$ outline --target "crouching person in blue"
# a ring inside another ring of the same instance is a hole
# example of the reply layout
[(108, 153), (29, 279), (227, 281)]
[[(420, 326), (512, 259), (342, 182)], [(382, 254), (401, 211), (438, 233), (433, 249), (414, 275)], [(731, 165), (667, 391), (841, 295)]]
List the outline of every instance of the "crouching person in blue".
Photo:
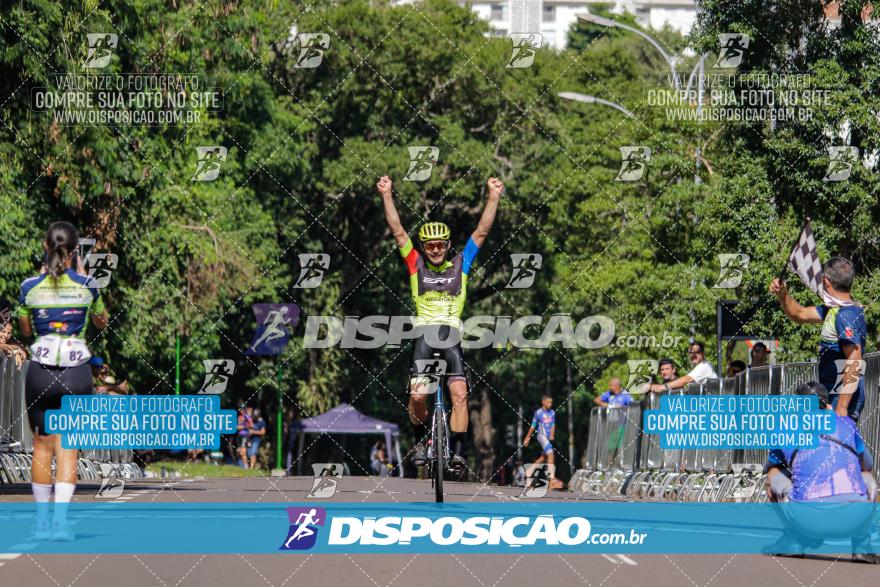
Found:
[[(790, 502), (797, 505), (790, 507), (780, 505), (774, 509), (783, 522), (785, 533), (777, 543), (764, 550), (768, 553), (802, 556), (806, 547), (818, 548), (827, 539), (852, 538), (852, 561), (880, 565), (880, 557), (874, 551), (870, 542), (874, 506), (868, 505), (876, 500), (877, 486), (872, 474), (873, 459), (852, 419), (835, 414), (836, 427), (832, 435), (821, 435), (818, 446), (812, 449), (775, 449), (771, 451), (765, 469), (767, 474), (766, 489), (771, 503)], [(817, 395), (821, 409), (831, 410), (828, 391), (821, 383), (811, 381), (798, 386), (796, 393), (800, 395)]]

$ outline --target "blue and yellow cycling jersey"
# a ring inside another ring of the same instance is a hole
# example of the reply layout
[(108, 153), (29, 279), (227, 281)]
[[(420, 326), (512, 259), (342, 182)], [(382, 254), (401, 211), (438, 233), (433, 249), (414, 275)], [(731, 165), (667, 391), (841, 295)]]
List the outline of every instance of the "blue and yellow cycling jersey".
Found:
[(90, 313), (100, 314), (104, 312), (104, 305), (98, 288), (94, 286), (94, 280), (68, 269), (55, 280), (47, 273), (25, 280), (21, 286), (18, 311), (20, 317), (31, 317), (35, 333), (37, 337), (53, 334), (84, 338), (86, 326)]

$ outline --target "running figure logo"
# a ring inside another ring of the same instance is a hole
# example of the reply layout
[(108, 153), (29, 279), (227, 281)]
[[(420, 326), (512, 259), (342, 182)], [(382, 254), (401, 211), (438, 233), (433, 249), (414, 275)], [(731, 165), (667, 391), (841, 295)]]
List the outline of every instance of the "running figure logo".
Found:
[(103, 499), (117, 499), (123, 495), (126, 477), (122, 469), (122, 465), (117, 466), (109, 463), (100, 463), (102, 481), (98, 491), (94, 498)]
[(299, 43), (299, 55), (294, 65), (294, 68), (308, 69), (317, 67), (322, 63), (324, 51), (329, 48), (330, 36), (324, 33), (299, 33), (296, 37)]
[(719, 254), (718, 257), (720, 264), (720, 272), (719, 277), (713, 288), (729, 289), (739, 287), (743, 278), (744, 272), (749, 267), (750, 257), (748, 254), (728, 254)]
[(197, 164), (197, 168), (190, 181), (212, 181), (218, 177), (221, 165), (227, 159), (227, 148), (223, 146), (196, 146), (198, 160)]
[(405, 181), (425, 181), (430, 178), (434, 167), (439, 159), (439, 148), (435, 146), (413, 146), (408, 148), (410, 163), (409, 169), (403, 179)]
[(859, 381), (863, 377), (866, 367), (866, 360), (839, 359), (834, 361), (837, 373), (836, 380), (833, 388), (828, 392), (832, 394), (843, 394), (850, 395), (856, 392)]
[(550, 480), (554, 478), (555, 470), (555, 465), (547, 463), (532, 463), (526, 466), (526, 484), (519, 498), (541, 498), (546, 496), (549, 488)]
[(118, 43), (118, 35), (111, 33), (90, 33), (86, 35), (88, 47), (86, 57), (82, 64), (82, 68), (93, 69), (98, 69), (106, 67), (109, 64)]
[(227, 387), (228, 381), (234, 373), (235, 363), (232, 359), (207, 359), (203, 361), (205, 369), (205, 378), (203, 384), (197, 393), (200, 394), (210, 394), (214, 395), (223, 393)]
[(293, 328), (299, 323), (299, 306), (293, 303), (283, 304), (260, 303), (252, 306), (258, 325), (252, 344), (247, 350), (245, 354), (250, 355), (277, 355), (283, 352), (289, 340)]
[(343, 467), (341, 463), (313, 463), (312, 466), (314, 474), (314, 478), (312, 488), (307, 496), (308, 498), (325, 499), (332, 497), (336, 492), (339, 483), (342, 479), (343, 475)]
[(718, 58), (713, 66), (715, 68), (737, 68), (741, 63), (744, 55), (750, 44), (751, 38), (747, 35), (739, 33), (722, 33), (718, 35), (720, 49)]
[(537, 50), (541, 48), (543, 38), (541, 34), (537, 33), (510, 33), (513, 46), (510, 60), (506, 63), (506, 68), (528, 68), (533, 64)]
[(652, 151), (650, 147), (644, 146), (622, 146), (620, 149), (622, 162), (620, 170), (615, 179), (617, 181), (629, 182), (641, 180), (646, 170), (651, 157)]
[(644, 393), (643, 387), (648, 384), (652, 383), (655, 375), (659, 369), (659, 361), (651, 359), (636, 359), (627, 361), (629, 372), (629, 378), (624, 389), (636, 394)]
[(439, 382), (439, 377), (446, 373), (447, 363), (444, 359), (416, 359), (415, 364), (416, 372), (413, 376), (415, 381), (411, 382), (411, 393), (420, 394), (433, 394)]
[(279, 549), (283, 551), (312, 549), (317, 540), (319, 527), (324, 527), (326, 520), (326, 510), (319, 507), (313, 508), (294, 507), (286, 509), (290, 524), (287, 539)]
[(505, 287), (509, 289), (527, 288), (531, 287), (535, 279), (536, 274), (542, 265), (542, 255), (535, 253), (529, 253), (525, 254), (511, 254), (512, 270), (512, 275), (509, 281)]
[(296, 288), (315, 288), (320, 285), (326, 272), (329, 268), (330, 260), (330, 256), (325, 253), (305, 253), (298, 255), (300, 266), (301, 267), (300, 274), (294, 286)]
[(84, 260), (84, 267), (92, 282), (83, 285), (83, 287), (92, 287), (103, 288), (109, 285), (112, 273), (118, 267), (118, 257), (116, 254), (104, 253), (93, 253), (87, 255)]
[(829, 164), (822, 181), (844, 181), (849, 178), (854, 165), (858, 161), (859, 153), (858, 147), (852, 146), (832, 146), (828, 148), (829, 154)]

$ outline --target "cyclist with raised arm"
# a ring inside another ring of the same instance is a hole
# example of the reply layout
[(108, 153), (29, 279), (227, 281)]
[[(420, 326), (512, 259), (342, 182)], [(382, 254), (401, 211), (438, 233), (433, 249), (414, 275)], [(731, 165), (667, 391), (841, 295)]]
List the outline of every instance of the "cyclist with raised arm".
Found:
[(424, 464), (426, 456), (424, 440), (431, 436), (427, 425), (428, 415), (428, 398), (431, 393), (430, 379), (419, 376), (418, 364), (433, 359), (435, 351), (445, 363), (445, 372), (452, 374), (448, 379), (452, 408), (449, 425), (452, 431), (453, 465), (463, 466), (462, 452), (465, 442), (468, 425), (467, 399), (468, 389), (460, 341), (461, 322), (460, 318), (465, 302), (468, 277), (473, 261), (486, 239), (494, 222), (504, 185), (499, 179), (489, 177), (487, 201), (477, 227), (471, 235), (463, 251), (448, 260), (451, 232), (446, 224), (439, 222), (425, 222), (418, 231), (421, 253), (415, 248), (401, 222), (393, 201), (392, 180), (384, 175), (376, 185), (382, 198), (386, 220), (406, 265), (410, 279), (411, 294), (416, 304), (416, 325), (420, 333), (413, 345), (408, 411), (419, 441), (413, 460), (416, 465)]

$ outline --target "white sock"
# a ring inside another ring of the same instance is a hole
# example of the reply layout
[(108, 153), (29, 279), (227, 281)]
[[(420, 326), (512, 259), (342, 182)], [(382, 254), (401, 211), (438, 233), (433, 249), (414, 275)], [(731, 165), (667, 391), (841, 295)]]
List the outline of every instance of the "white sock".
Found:
[(53, 520), (56, 525), (62, 524), (66, 524), (68, 506), (71, 500), (75, 490), (75, 483), (55, 482), (55, 510)]
[(49, 506), (49, 502), (52, 490), (52, 484), (32, 483), (32, 490), (36, 504), (36, 512), (38, 524), (44, 524), (48, 522)]
[(33, 497), (37, 503), (49, 502), (52, 491), (52, 484), (46, 484), (31, 482)]

